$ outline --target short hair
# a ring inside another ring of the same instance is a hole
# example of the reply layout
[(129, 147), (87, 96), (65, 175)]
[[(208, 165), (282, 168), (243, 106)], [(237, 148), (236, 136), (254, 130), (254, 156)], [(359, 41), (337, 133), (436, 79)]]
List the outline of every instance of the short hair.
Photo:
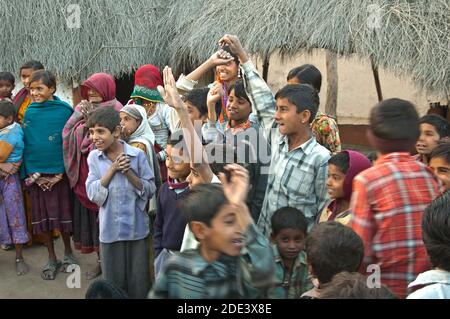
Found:
[(16, 115), (16, 110), (14, 104), (11, 102), (7, 100), (4, 100), (0, 101), (0, 115), (6, 118), (10, 117), (11, 115), (14, 119)]
[(444, 159), (450, 166), (450, 142), (447, 142), (443, 143), (439, 143), (437, 147), (434, 149), (433, 150), (430, 155), (430, 160), (434, 158), (440, 158)]
[(340, 152), (335, 155), (334, 155), (329, 159), (328, 164), (332, 164), (336, 166), (340, 169), (343, 174), (347, 174), (347, 172), (349, 168), (350, 160), (348, 152)]
[(420, 124), (428, 124), (433, 126), (436, 130), (436, 131), (439, 135), (440, 139), (450, 136), (450, 126), (447, 120), (441, 116), (437, 114), (431, 114), (423, 116), (420, 120)]
[(305, 250), (307, 255), (307, 259), (319, 281), (322, 284), (329, 282), (334, 275), (343, 271), (353, 272), (358, 271), (364, 256), (364, 247), (362, 239), (350, 228), (339, 223), (333, 221), (318, 224), (313, 228), (307, 237), (305, 243)]
[(209, 91), (209, 87), (206, 87), (202, 88), (194, 89), (190, 91), (183, 95), (183, 101), (188, 102), (190, 102), (193, 106), (197, 108), (200, 113), (201, 116), (205, 115), (208, 113), (207, 104), (207, 96)]
[(383, 285), (379, 287), (368, 288), (366, 276), (356, 272), (350, 273), (351, 272), (342, 272), (335, 275), (331, 281), (320, 288), (320, 299), (397, 299), (397, 297), (391, 292), (387, 286)]
[(277, 235), (281, 230), (290, 228), (299, 230), (306, 235), (307, 234), (308, 222), (306, 218), (303, 213), (299, 210), (295, 208), (291, 207), (284, 207), (279, 209), (273, 214), (271, 219), (272, 229), (272, 234)]
[(21, 73), (23, 69), (31, 69), (35, 71), (38, 70), (43, 70), (45, 69), (43, 65), (39, 61), (33, 60), (31, 60), (26, 62), (20, 67), (20, 71), (19, 75)]
[(251, 102), (246, 92), (243, 80), (240, 79), (230, 86), (228, 90), (228, 94), (230, 94), (232, 90), (234, 90), (236, 97), (245, 99), (246, 100), (251, 104)]
[(86, 299), (127, 299), (129, 298), (125, 291), (120, 288), (110, 281), (102, 279), (98, 279), (91, 284), (88, 289), (85, 296)]
[(448, 191), (431, 202), (429, 206), (426, 208), (422, 218), (422, 227), (423, 239), (427, 253), (433, 266), (438, 267), (446, 271), (450, 272), (450, 192)]
[(188, 222), (196, 221), (205, 223), (206, 225), (211, 226), (211, 221), (218, 213), (223, 206), (228, 203), (223, 191), (222, 185), (218, 184), (199, 184), (201, 185), (196, 185), (191, 188), (188, 195), (179, 200), (177, 206), (187, 219)]
[(298, 67), (291, 69), (288, 74), (287, 79), (288, 81), (294, 78), (296, 78), (300, 83), (309, 84), (315, 88), (317, 92), (320, 92), (322, 83), (322, 76), (320, 71), (313, 65), (309, 64), (305, 64)]
[(370, 128), (374, 136), (386, 140), (401, 140), (413, 142), (415, 143), (420, 136), (419, 123), (419, 117), (414, 105), (408, 101), (396, 98), (393, 98), (382, 101), (375, 105), (371, 111), (370, 118)]
[(119, 112), (112, 108), (97, 108), (90, 114), (86, 124), (87, 128), (92, 128), (96, 126), (96, 125), (101, 126), (107, 128), (110, 132), (114, 131), (116, 127), (120, 125), (120, 117)]
[(311, 115), (309, 122), (312, 123), (318, 111), (320, 100), (317, 92), (311, 85), (307, 84), (291, 84), (285, 86), (276, 93), (275, 99), (286, 98), (290, 103), (295, 105), (298, 113), (308, 110), (310, 111)]
[(51, 72), (46, 70), (38, 70), (34, 72), (33, 72), (30, 78), (29, 84), (30, 82), (30, 84), (34, 82), (40, 81), (45, 85), (50, 88), (54, 88), (56, 91), (56, 79), (55, 75)]
[(14, 75), (10, 72), (0, 72), (0, 80), (10, 82), (12, 86), (13, 85), (15, 84), (15, 79)]

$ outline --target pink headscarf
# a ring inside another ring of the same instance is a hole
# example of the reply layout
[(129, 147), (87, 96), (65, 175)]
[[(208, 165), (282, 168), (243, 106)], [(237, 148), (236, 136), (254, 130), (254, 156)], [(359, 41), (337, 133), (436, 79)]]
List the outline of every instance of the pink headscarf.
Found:
[(88, 100), (88, 90), (90, 89), (94, 90), (99, 93), (102, 97), (104, 102), (110, 101), (116, 99), (116, 85), (114, 79), (111, 75), (104, 73), (96, 73), (87, 79), (81, 86), (81, 95), (83, 99)]
[(352, 188), (353, 180), (358, 174), (367, 169), (371, 167), (372, 165), (369, 159), (364, 155), (358, 152), (349, 150), (341, 151), (347, 153), (349, 157), (349, 167), (345, 176), (343, 187), (344, 193), (344, 199), (350, 200), (352, 192)]

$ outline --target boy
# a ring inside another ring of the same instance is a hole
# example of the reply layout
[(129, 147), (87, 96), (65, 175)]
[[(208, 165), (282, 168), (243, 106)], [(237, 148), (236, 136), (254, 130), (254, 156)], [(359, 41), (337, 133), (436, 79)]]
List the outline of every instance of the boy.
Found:
[[(269, 140), (272, 155), (265, 197), (258, 223), (258, 227), (265, 236), (269, 237), (271, 229), (271, 217), (277, 209), (287, 206), (296, 208), (303, 212), (308, 221), (309, 228), (311, 228), (328, 200), (326, 189), (327, 165), (330, 153), (327, 149), (318, 143), (311, 131), (310, 125), (318, 111), (319, 101), (318, 93), (312, 86), (305, 84), (296, 84), (288, 85), (277, 92), (275, 99), (266, 83), (261, 77), (243, 49), (239, 40), (236, 36), (226, 35), (219, 42), (223, 44), (227, 44), (238, 57), (241, 63), (246, 92), (258, 116), (258, 121), (271, 136)], [(269, 133), (275, 122), (278, 129)]]
[(91, 152), (88, 158), (89, 174), (86, 182), (87, 194), (90, 200), (99, 206), (100, 249), (102, 264), (103, 278), (109, 280), (128, 293), (131, 298), (145, 298), (150, 285), (148, 244), (149, 226), (149, 217), (146, 211), (147, 202), (155, 192), (154, 176), (150, 168), (145, 154), (140, 150), (128, 145), (119, 139), (121, 131), (119, 113), (111, 108), (102, 108), (94, 111), (90, 116), (87, 125), (96, 149)]
[(349, 222), (351, 215), (349, 210), (350, 200), (352, 192), (352, 185), (354, 177), (366, 169), (370, 168), (372, 165), (368, 158), (362, 154), (354, 151), (346, 150), (332, 156), (328, 162), (328, 175), (327, 184), (328, 194), (332, 200), (330, 204), (325, 208), (320, 216), (319, 222), (332, 221), (334, 220), (345, 225)]
[(179, 210), (177, 205), (181, 199), (187, 195), (189, 190), (189, 183), (185, 180), (191, 172), (189, 158), (183, 152), (183, 147), (185, 150), (185, 145), (182, 134), (174, 133), (170, 138), (167, 145), (167, 152), (166, 165), (168, 169), (168, 181), (161, 186), (157, 198), (157, 207), (153, 238), (153, 244), (156, 258), (154, 262), (155, 268), (155, 277), (157, 278), (168, 257), (176, 251), (180, 251), (184, 232), (187, 222), (186, 218)]
[(301, 296), (308, 298), (320, 298), (322, 285), (329, 283), (335, 275), (343, 271), (352, 272), (358, 271), (364, 256), (364, 246), (360, 237), (351, 229), (337, 222), (326, 222), (316, 225), (308, 235), (305, 242), (305, 250), (310, 274), (316, 278), (315, 287)]
[(444, 185), (446, 190), (450, 190), (450, 142), (447, 142), (440, 145), (434, 149), (430, 155), (429, 167), (431, 168), (437, 178), (439, 178)]
[(276, 211), (272, 217), (272, 232), (271, 237), (275, 259), (275, 280), (274, 287), (268, 290), (268, 298), (273, 299), (298, 299), (305, 292), (311, 289), (313, 286), (308, 274), (308, 268), (306, 262), (306, 256), (303, 250), (304, 240), (306, 237), (308, 223), (302, 212), (294, 208), (286, 207)]
[(15, 84), (15, 80), (14, 75), (9, 72), (0, 72), (0, 101), (6, 99), (11, 101), (12, 95), (12, 91), (14, 90)]
[[(190, 228), (200, 243), (198, 248), (171, 256), (167, 262), (151, 293), (150, 298), (203, 299), (244, 298), (253, 298), (261, 296), (259, 289), (266, 289), (273, 275), (273, 256), (271, 248), (267, 241), (258, 231), (253, 223), (251, 216), (245, 202), (248, 186), (248, 172), (239, 165), (231, 164), (226, 167), (232, 177), (229, 183), (224, 173), (219, 174), (223, 186), (216, 184), (197, 185), (192, 188), (189, 195), (182, 200), (180, 209), (187, 217)], [(241, 250), (246, 247), (245, 255)]]
[(423, 238), (428, 255), (433, 265), (434, 269), (420, 274), (415, 281), (410, 284), (407, 288), (421, 288), (408, 296), (408, 299), (450, 299), (450, 229), (449, 225), (450, 217), (450, 193), (446, 192), (440, 197), (434, 200), (425, 211), (422, 221), (422, 226)]
[(368, 139), (373, 148), (379, 152), (380, 156), (375, 165), (355, 177), (353, 184), (353, 192), (350, 207), (352, 214), (350, 225), (363, 240), (365, 247), (365, 255), (364, 266), (372, 264), (379, 264), (381, 272), (381, 282), (386, 285), (400, 298), (406, 297), (408, 284), (421, 272), (428, 270), (430, 266), (422, 240), (420, 225), (423, 211), (433, 199), (439, 195), (439, 186), (437, 180), (426, 166), (416, 160), (409, 152), (415, 144), (420, 134), (419, 127), (419, 117), (413, 104), (407, 101), (399, 99), (388, 99), (377, 104), (372, 110), (370, 116), (370, 125), (367, 134)]
[(450, 129), (449, 124), (446, 119), (438, 115), (433, 114), (423, 116), (420, 120), (420, 136), (416, 144), (416, 149), (418, 153), (417, 159), (418, 159), (427, 166), (430, 158), (431, 151), (438, 146), (438, 142), (442, 141), (446, 142), (449, 141)]

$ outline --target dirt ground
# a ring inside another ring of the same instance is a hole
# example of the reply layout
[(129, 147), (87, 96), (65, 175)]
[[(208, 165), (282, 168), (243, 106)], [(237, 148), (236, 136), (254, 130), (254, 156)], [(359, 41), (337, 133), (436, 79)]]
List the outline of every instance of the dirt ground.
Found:
[[(97, 254), (83, 255), (74, 250), (74, 254), (78, 259), (80, 266), (80, 288), (68, 288), (66, 281), (75, 277), (73, 274), (63, 273), (58, 273), (55, 280), (51, 281), (46, 281), (41, 278), (41, 270), (48, 260), (48, 255), (45, 246), (39, 244), (24, 248), (23, 255), (30, 269), (29, 273), (23, 276), (17, 276), (15, 272), (15, 250), (7, 251), (0, 250), (0, 299), (83, 299), (91, 281), (87, 281), (85, 277), (86, 272), (94, 268), (97, 262)], [(62, 239), (57, 239), (55, 243), (55, 247), (58, 259), (62, 259), (64, 250)], [(69, 286), (73, 286), (76, 284), (75, 280), (69, 281)]]

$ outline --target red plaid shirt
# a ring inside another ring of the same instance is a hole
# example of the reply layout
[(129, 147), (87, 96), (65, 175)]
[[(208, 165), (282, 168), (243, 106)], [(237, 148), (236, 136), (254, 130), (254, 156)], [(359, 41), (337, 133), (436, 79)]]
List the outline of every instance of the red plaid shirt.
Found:
[(439, 184), (430, 170), (407, 153), (392, 153), (381, 157), (374, 166), (355, 177), (353, 184), (353, 190), (350, 208), (352, 212), (352, 218), (349, 225), (363, 240), (365, 248), (364, 266), (371, 264), (379, 264), (381, 272), (381, 282), (389, 287), (400, 298), (406, 297), (408, 284), (414, 280), (418, 274), (431, 268), (422, 239), (421, 222), (422, 214), (430, 202), (440, 194)]

